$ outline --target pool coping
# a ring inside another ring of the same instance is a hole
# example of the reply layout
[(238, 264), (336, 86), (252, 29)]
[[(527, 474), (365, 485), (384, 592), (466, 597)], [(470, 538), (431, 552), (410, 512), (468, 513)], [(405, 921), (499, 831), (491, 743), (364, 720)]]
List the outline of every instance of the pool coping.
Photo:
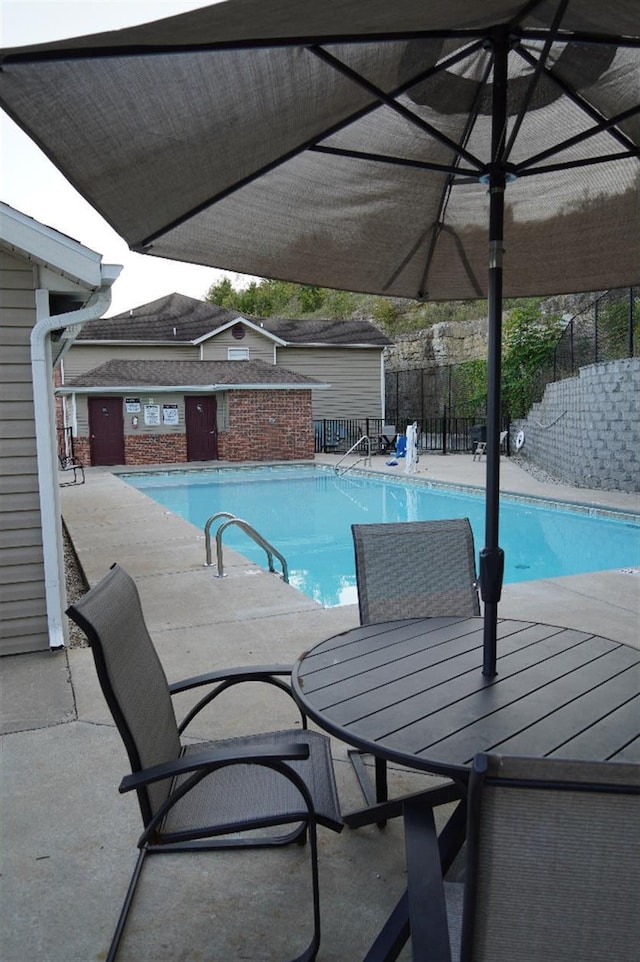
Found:
[[(327, 473), (335, 472), (335, 466), (324, 462), (301, 461), (225, 463), (188, 468), (182, 466), (147, 466), (112, 470), (113, 474), (125, 480), (129, 476), (152, 474), (167, 476), (174, 474), (205, 474), (241, 471), (296, 469), (303, 467), (309, 470), (320, 470)], [(598, 504), (590, 504), (571, 499), (551, 498), (529, 493), (525, 494), (505, 488), (500, 490), (500, 498), (516, 503), (529, 504), (551, 510), (582, 514), (591, 517), (625, 522), (640, 526), (640, 510), (636, 511), (630, 508), (616, 508)], [(373, 467), (365, 469), (353, 466), (339, 476), (345, 477), (347, 473), (351, 476), (367, 478), (372, 476), (387, 479), (396, 484), (407, 484), (434, 489), (481, 496), (486, 492), (482, 485), (437, 480), (411, 475), (398, 476)]]

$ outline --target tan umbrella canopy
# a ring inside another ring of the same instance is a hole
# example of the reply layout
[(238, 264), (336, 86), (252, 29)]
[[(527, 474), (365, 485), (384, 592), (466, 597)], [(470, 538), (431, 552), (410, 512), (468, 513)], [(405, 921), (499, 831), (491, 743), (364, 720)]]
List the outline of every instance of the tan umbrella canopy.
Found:
[(294, 0), (231, 0), (151, 24), (89, 37), (3, 51), (0, 103), (133, 249), (154, 255), (258, 275), (356, 291), (425, 299), (489, 298), (489, 356), (486, 545), (481, 554), (481, 584), (485, 608), (485, 675), (494, 673), (497, 608), (502, 580), (502, 552), (498, 546), (499, 400), (502, 298), (621, 287), (640, 282), (640, 19), (637, 0)]

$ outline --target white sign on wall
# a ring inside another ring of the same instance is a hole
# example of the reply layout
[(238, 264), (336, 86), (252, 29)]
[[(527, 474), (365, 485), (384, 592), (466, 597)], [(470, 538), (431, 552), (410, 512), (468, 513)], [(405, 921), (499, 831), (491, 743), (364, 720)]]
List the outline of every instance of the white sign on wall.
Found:
[(125, 406), (125, 413), (139, 413), (141, 410), (141, 403), (140, 398), (131, 398), (124, 398)]
[(178, 404), (163, 404), (162, 418), (164, 425), (176, 425), (179, 423), (178, 410)]
[(144, 421), (145, 425), (160, 425), (160, 406), (157, 404), (144, 404)]

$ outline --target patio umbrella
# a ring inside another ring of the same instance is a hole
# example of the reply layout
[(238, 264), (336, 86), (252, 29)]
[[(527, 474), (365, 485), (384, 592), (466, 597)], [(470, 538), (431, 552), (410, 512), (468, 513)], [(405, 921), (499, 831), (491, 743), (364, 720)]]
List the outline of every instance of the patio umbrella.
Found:
[(481, 592), (485, 603), (484, 674), (495, 674), (497, 606), (501, 592), (503, 557), (498, 538), (501, 317), (503, 296), (541, 295), (627, 286), (639, 282), (640, 21), (637, 0), (347, 0), (232, 0), (162, 21), (104, 34), (3, 52), (1, 104), (134, 250), (158, 256), (310, 284), (409, 298), (454, 299), (489, 297), (489, 316), (485, 546), (480, 557)]

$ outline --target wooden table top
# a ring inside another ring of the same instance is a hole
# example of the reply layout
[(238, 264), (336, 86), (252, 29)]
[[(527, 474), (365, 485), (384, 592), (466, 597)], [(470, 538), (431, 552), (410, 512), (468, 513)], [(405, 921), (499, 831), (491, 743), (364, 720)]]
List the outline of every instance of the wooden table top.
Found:
[(482, 675), (483, 618), (429, 618), (361, 626), (325, 640), (303, 655), (293, 668), (293, 693), (306, 714), (325, 730), (351, 745), (413, 768), (443, 774), (465, 774), (476, 752), (640, 762), (640, 649), (577, 630), (514, 620), (498, 621), (498, 675), (490, 680)]

